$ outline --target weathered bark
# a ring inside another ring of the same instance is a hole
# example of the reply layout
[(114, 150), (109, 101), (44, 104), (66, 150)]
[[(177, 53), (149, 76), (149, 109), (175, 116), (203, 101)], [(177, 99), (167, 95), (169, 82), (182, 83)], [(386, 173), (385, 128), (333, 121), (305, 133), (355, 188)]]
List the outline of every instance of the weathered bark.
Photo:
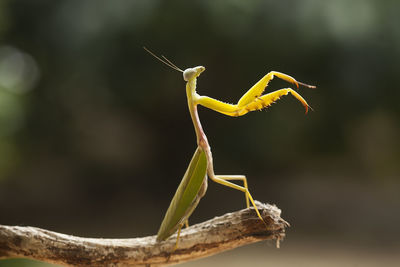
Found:
[(245, 209), (218, 217), (182, 230), (178, 248), (174, 252), (176, 234), (162, 242), (156, 242), (156, 236), (151, 236), (140, 238), (120, 239), (83, 238), (49, 231), (33, 227), (9, 226), (0, 226), (0, 259), (20, 257), (34, 259), (57, 264), (79, 266), (123, 266), (127, 265), (138, 266), (164, 266), (183, 262), (208, 256), (240, 246), (267, 239), (276, 239), (279, 246), (279, 241), (285, 236), (285, 229), (289, 224), (280, 217), (281, 211), (275, 206), (257, 202), (257, 206), (265, 221), (266, 225), (259, 219), (253, 209)]

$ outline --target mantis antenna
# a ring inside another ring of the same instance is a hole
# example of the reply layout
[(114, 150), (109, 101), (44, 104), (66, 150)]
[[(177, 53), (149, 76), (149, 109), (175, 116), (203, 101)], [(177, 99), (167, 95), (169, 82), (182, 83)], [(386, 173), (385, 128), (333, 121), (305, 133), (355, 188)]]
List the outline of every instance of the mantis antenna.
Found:
[(163, 63), (171, 68), (180, 72), (183, 72), (183, 70), (178, 67), (164, 56), (162, 54), (161, 57), (163, 58), (161, 58), (157, 56), (152, 52), (150, 50), (143, 46), (144, 51), (145, 50), (151, 55)]

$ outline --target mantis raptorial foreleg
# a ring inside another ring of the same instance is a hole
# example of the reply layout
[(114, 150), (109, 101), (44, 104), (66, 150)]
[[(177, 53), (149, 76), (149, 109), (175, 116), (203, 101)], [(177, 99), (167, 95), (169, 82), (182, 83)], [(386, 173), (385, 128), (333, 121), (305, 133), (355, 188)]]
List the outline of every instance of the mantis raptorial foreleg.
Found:
[(307, 103), (298, 93), (290, 88), (286, 88), (278, 90), (277, 90), (268, 94), (258, 97), (253, 101), (242, 107), (241, 114), (239, 115), (243, 115), (250, 111), (260, 110), (271, 105), (273, 103), (280, 99), (281, 96), (287, 95), (290, 93), (297, 99), (302, 103), (306, 110), (306, 114), (308, 111), (309, 106)]
[(237, 104), (239, 107), (243, 107), (250, 103), (255, 99), (260, 96), (261, 96), (268, 84), (274, 77), (275, 76), (290, 83), (295, 84), (297, 88), (299, 87), (299, 83), (292, 77), (288, 75), (279, 72), (273, 71), (272, 71), (267, 74), (259, 81), (244, 94), (238, 102)]
[(229, 104), (212, 98), (207, 96), (199, 96), (197, 102), (199, 104), (203, 106), (218, 112), (226, 115), (235, 117), (244, 115), (251, 111), (260, 110), (269, 106), (276, 101), (282, 96), (286, 95), (290, 93), (297, 99), (302, 103), (306, 110), (306, 114), (308, 111), (309, 105), (298, 93), (290, 88), (284, 88), (265, 95), (256, 97), (250, 102), (243, 106), (239, 106), (239, 104)]
[(269, 83), (275, 76), (296, 85), (298, 88), (299, 84), (311, 88), (315, 88), (314, 86), (308, 85), (297, 81), (291, 76), (278, 72), (272, 71), (267, 74), (245, 93), (240, 99), (237, 104), (230, 104), (205, 96), (198, 96), (196, 103), (221, 113), (230, 116), (241, 116), (251, 111), (262, 109), (269, 106), (276, 101), (282, 96), (290, 93), (304, 105), (307, 114), (309, 105), (307, 103), (298, 93), (290, 88), (281, 89), (265, 95), (262, 95)]

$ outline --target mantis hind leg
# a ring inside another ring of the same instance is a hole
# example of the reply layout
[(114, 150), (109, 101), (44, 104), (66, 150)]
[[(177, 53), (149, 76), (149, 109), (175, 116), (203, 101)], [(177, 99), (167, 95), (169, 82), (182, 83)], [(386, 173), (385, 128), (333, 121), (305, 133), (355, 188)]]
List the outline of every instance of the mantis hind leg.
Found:
[[(174, 253), (178, 247), (179, 243), (180, 235), (183, 224), (182, 223), (179, 227), (177, 234), (177, 237), (175, 246), (173, 250)], [(187, 221), (186, 222), (187, 224)]]
[(189, 226), (188, 220), (189, 219), (185, 220), (183, 224), (182, 223), (178, 229), (176, 242), (175, 246), (173, 250), (173, 252), (176, 251), (177, 247), (178, 248), (180, 236), (181, 230), (184, 224), (185, 225), (187, 229)]
[[(257, 216), (261, 219), (263, 223), (267, 226), (267, 225), (261, 215), (256, 205), (255, 204), (254, 200), (249, 191), (247, 187), (241, 186), (240, 186), (228, 181), (228, 179), (230, 180), (241, 180), (246, 181), (244, 180), (238, 176), (229, 176), (209, 175), (210, 179), (211, 179), (215, 182), (226, 186), (240, 191), (244, 192), (246, 196), (246, 199), (249, 199), (252, 205), (255, 209)], [(246, 186), (247, 186), (247, 180), (246, 182)], [(230, 178), (235, 178), (233, 179), (229, 179)], [(245, 176), (240, 176), (243, 177)]]

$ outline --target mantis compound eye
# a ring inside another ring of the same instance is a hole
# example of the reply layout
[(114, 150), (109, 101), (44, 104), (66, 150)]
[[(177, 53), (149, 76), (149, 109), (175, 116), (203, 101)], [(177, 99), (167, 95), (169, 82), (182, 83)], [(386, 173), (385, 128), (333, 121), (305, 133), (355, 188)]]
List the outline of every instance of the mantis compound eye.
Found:
[(186, 69), (183, 73), (183, 77), (185, 81), (188, 81), (194, 78), (197, 78), (205, 69), (205, 67), (201, 66), (196, 66), (198, 67), (190, 68)]
[(196, 72), (193, 68), (190, 68), (186, 69), (183, 73), (183, 77), (185, 81), (189, 81), (191, 79), (195, 76)]

